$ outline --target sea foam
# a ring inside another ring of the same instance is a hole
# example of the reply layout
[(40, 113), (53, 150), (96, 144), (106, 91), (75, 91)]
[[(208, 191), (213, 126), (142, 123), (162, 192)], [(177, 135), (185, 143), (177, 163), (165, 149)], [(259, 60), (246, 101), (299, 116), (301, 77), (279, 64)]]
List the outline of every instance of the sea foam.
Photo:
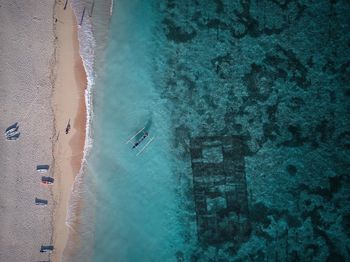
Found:
[[(92, 94), (95, 83), (95, 77), (96, 77), (94, 69), (96, 56), (96, 43), (93, 31), (93, 26), (91, 13), (92, 9), (92, 3), (86, 3), (89, 1), (79, 0), (72, 0), (70, 3), (75, 15), (78, 26), (79, 51), (87, 77), (87, 85), (84, 96), (85, 97), (86, 113), (86, 118), (85, 139), (83, 155), (79, 172), (75, 178), (71, 192), (71, 195), (69, 203), (69, 207), (67, 211), (66, 224), (71, 233), (83, 235), (82, 234), (79, 229), (81, 221), (80, 216), (81, 209), (79, 208), (83, 199), (84, 187), (83, 188), (84, 175), (87, 165), (87, 158), (93, 145), (93, 133), (91, 128), (93, 119), (93, 111)], [(112, 16), (113, 1), (110, 5), (109, 15)]]
[(82, 59), (87, 78), (87, 86), (85, 92), (86, 118), (86, 122), (84, 152), (79, 173), (76, 177), (73, 185), (71, 197), (67, 214), (66, 224), (71, 228), (74, 217), (74, 210), (80, 198), (82, 177), (84, 172), (83, 171), (86, 164), (86, 159), (93, 142), (93, 137), (91, 131), (91, 123), (93, 114), (92, 99), (92, 89), (94, 85), (95, 79), (94, 75), (95, 45), (91, 19), (85, 9), (85, 14), (80, 25), (81, 19), (85, 5), (84, 1), (74, 0), (70, 2), (77, 20), (78, 26), (79, 51)]

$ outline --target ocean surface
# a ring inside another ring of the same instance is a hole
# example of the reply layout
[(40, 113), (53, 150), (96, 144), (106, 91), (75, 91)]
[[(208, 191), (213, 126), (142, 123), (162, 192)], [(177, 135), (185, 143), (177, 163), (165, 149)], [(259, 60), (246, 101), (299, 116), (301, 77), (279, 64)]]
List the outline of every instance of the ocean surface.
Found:
[[(92, 89), (90, 147), (81, 178), (83, 186), (79, 195), (83, 200), (82, 224), (79, 230), (82, 247), (69, 261), (82, 261), (83, 257), (97, 262), (116, 261), (128, 262), (173, 261), (350, 261), (350, 153), (350, 1), (252, 0), (233, 1), (185, 0), (116, 0), (114, 4), (104, 51), (97, 54)], [(135, 150), (131, 146), (142, 137), (142, 132), (127, 144), (127, 140), (143, 128), (149, 135)], [(138, 155), (144, 145), (148, 146)]]

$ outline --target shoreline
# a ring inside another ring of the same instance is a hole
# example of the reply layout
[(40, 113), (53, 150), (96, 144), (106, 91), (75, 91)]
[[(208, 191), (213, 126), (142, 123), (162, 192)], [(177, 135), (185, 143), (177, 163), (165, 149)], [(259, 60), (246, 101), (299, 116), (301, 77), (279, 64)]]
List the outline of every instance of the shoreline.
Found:
[[(87, 87), (87, 77), (79, 49), (78, 28), (73, 10), (69, 3), (64, 11), (62, 2), (56, 2), (54, 9), (54, 19), (57, 19), (55, 23), (54, 33), (56, 38), (55, 46), (56, 50), (55, 79), (54, 83), (55, 87), (52, 102), (55, 118), (55, 124), (56, 136), (54, 142), (54, 175), (57, 182), (53, 187), (53, 191), (55, 203), (54, 214), (53, 243), (55, 250), (52, 255), (52, 261), (61, 261), (67, 252), (72, 252), (71, 248), (67, 249), (67, 243), (69, 238), (74, 237), (75, 243), (79, 243), (78, 235), (74, 233), (79, 225), (80, 202), (74, 208), (74, 213), (75, 219), (67, 221), (68, 214), (70, 206), (70, 201), (73, 190), (75, 179), (81, 169), (85, 146), (87, 115), (87, 109), (85, 99), (85, 91)], [(66, 128), (69, 122), (71, 127), (68, 134), (66, 134)]]

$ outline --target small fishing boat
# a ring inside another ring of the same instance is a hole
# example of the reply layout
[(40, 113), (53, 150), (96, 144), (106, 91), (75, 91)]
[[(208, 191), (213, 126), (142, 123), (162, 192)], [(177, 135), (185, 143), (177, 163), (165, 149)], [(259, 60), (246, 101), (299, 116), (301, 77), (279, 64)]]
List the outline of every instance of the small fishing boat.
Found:
[[(147, 131), (145, 131), (145, 127), (144, 127), (141, 129), (135, 134), (126, 141), (126, 144), (131, 143), (132, 143), (132, 149), (137, 149), (137, 156), (141, 154), (149, 145), (154, 139), (156, 137), (149, 137), (149, 135)], [(143, 141), (147, 141), (145, 145), (141, 148), (139, 148), (139, 146)]]
[(144, 126), (143, 128), (139, 130), (139, 131), (126, 141), (126, 144), (130, 143), (130, 142), (142, 132), (146, 129), (145, 128)]

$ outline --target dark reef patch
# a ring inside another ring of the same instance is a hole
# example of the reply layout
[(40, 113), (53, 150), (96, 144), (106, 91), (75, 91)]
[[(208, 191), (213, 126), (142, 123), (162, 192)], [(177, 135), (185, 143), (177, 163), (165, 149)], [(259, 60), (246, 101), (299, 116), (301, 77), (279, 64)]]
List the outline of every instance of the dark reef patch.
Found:
[(323, 197), (326, 201), (330, 201), (331, 200), (333, 196), (333, 192), (328, 188), (323, 187), (319, 186), (315, 187), (312, 187), (306, 184), (302, 183), (299, 186), (300, 190), (305, 190), (308, 194), (313, 195), (317, 195)]
[(292, 175), (296, 175), (297, 171), (297, 170), (296, 166), (292, 165), (288, 165), (286, 169), (289, 174)]
[[(350, 217), (347, 210), (350, 203), (349, 176), (350, 123), (349, 118), (350, 98), (350, 52), (349, 46), (350, 6), (346, 1), (260, 0), (229, 1), (225, 0), (203, 1), (195, 0), (183, 1), (165, 0), (164, 15), (159, 26), (164, 41), (169, 41), (165, 49), (168, 57), (157, 64), (156, 85), (162, 98), (170, 105), (174, 148), (177, 160), (187, 164), (181, 171), (175, 170), (177, 177), (181, 176), (184, 197), (189, 201), (196, 199), (196, 207), (187, 204), (186, 215), (194, 219), (200, 210), (199, 231), (187, 229), (186, 243), (194, 243), (200, 230), (202, 240), (214, 236), (215, 241), (191, 246), (191, 250), (183, 251), (185, 261), (325, 261), (334, 258), (341, 261), (350, 259), (349, 249), (342, 240), (350, 236)], [(242, 152), (231, 152), (233, 145), (227, 145), (228, 152), (223, 158), (214, 144), (219, 142), (209, 139), (203, 139), (203, 147), (211, 150), (202, 150), (190, 145), (191, 138), (228, 137), (233, 136), (245, 137), (244, 159), (238, 165), (226, 162), (225, 157), (238, 158)], [(244, 212), (231, 200), (245, 201), (246, 193), (238, 194), (241, 183), (232, 183), (222, 174), (237, 174), (243, 169), (247, 172), (248, 212)], [(239, 220), (244, 225), (250, 225), (248, 230), (239, 231)], [(195, 166), (195, 183), (189, 170)], [(231, 232), (238, 232), (240, 237), (231, 236)]]
[(336, 177), (331, 177), (329, 178), (330, 190), (333, 194), (338, 192), (342, 186), (342, 176), (334, 176)]
[(311, 81), (307, 78), (308, 70), (301, 62), (297, 57), (297, 56), (292, 50), (283, 48), (281, 45), (277, 45), (276, 50), (273, 54), (269, 54), (265, 57), (264, 62), (268, 65), (272, 73), (278, 78), (292, 82), (293, 82), (299, 87), (304, 89), (311, 86)]
[(288, 130), (292, 136), (292, 138), (281, 143), (281, 145), (291, 147), (296, 147), (303, 146), (305, 142), (307, 142), (308, 141), (306, 137), (303, 137), (301, 127), (298, 125), (289, 125), (288, 128)]
[(350, 84), (350, 60), (341, 65), (340, 69), (339, 69), (341, 77), (341, 81), (342, 80), (344, 84)]
[(316, 135), (319, 139), (319, 142), (324, 143), (325, 143), (330, 139), (331, 139), (334, 132), (335, 132), (335, 128), (333, 124), (332, 126), (331, 124), (328, 120), (324, 119), (323, 120), (319, 122), (316, 126), (314, 131)]
[(346, 131), (338, 135), (337, 140), (338, 146), (343, 148), (347, 150), (349, 150), (350, 148), (350, 131)]
[(269, 73), (264, 70), (264, 67), (256, 64), (252, 64), (250, 72), (245, 75), (243, 79), (243, 82), (247, 88), (248, 93), (250, 99), (256, 99), (262, 101), (266, 101), (272, 92), (273, 80), (270, 76)]
[[(306, 6), (294, 0), (292, 1), (283, 1), (281, 2), (276, 0), (257, 2), (249, 0), (240, 0), (240, 9), (235, 9), (234, 12), (235, 16), (233, 20), (233, 27), (230, 31), (233, 37), (239, 39), (248, 36), (255, 38), (265, 35), (269, 36), (273, 35), (277, 35), (288, 29), (291, 24), (301, 18), (305, 10)], [(260, 7), (263, 11), (263, 20), (261, 16), (256, 16), (256, 12), (252, 11), (252, 3), (256, 4), (255, 7), (260, 4)], [(278, 24), (273, 20), (279, 20)]]
[(167, 39), (176, 43), (184, 43), (190, 41), (194, 38), (196, 37), (197, 33), (193, 28), (187, 28), (189, 27), (184, 28), (180, 26), (176, 25), (176, 23), (172, 20), (168, 18), (163, 19), (163, 24), (165, 27)]
[(298, 97), (291, 97), (289, 102), (287, 106), (294, 111), (298, 111), (306, 104), (304, 100), (302, 99), (304, 98)]
[(344, 257), (345, 256), (340, 255), (342, 254), (332, 252), (327, 258), (326, 262), (344, 262), (346, 261)]

